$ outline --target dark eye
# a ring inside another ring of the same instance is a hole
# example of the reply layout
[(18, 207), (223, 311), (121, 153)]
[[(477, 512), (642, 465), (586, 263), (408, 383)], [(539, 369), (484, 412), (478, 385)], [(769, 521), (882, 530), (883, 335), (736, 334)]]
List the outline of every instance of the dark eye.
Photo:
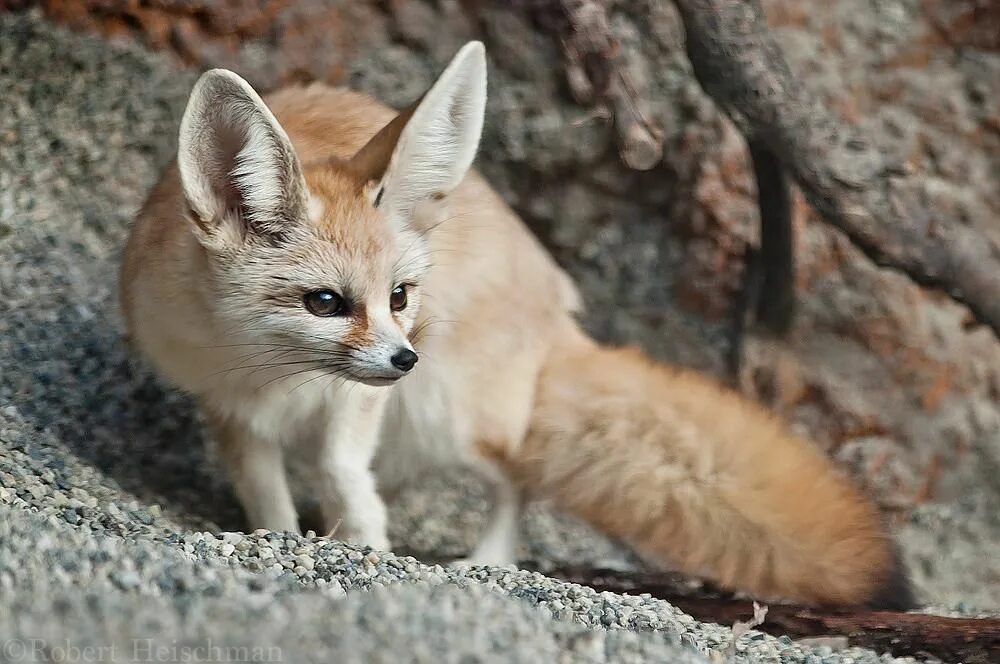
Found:
[(338, 315), (345, 312), (344, 299), (338, 294), (329, 290), (320, 290), (306, 293), (303, 298), (304, 303), (309, 312), (317, 316), (325, 317)]
[(405, 284), (404, 285), (400, 285), (393, 289), (390, 296), (390, 308), (396, 312), (401, 311), (407, 307), (407, 288)]

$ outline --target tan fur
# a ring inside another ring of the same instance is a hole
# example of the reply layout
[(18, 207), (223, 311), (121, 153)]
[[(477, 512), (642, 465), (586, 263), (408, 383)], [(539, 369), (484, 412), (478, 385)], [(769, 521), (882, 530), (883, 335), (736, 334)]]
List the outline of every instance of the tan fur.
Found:
[(894, 565), (890, 543), (873, 505), (811, 444), (789, 433), (773, 415), (699, 374), (656, 364), (634, 349), (600, 349), (585, 339), (554, 352), (541, 375), (532, 423), (521, 453), (511, 460), (512, 469), (527, 486), (588, 521), (687, 572), (707, 577), (726, 587), (747, 590), (757, 596), (793, 598), (801, 601), (852, 604), (868, 601)]
[[(892, 570), (888, 542), (875, 510), (812, 445), (791, 435), (767, 412), (697, 375), (656, 365), (635, 352), (601, 349), (583, 335), (572, 318), (580, 305), (575, 287), (497, 194), (474, 172), (458, 188), (420, 213), (427, 218), (414, 220), (431, 263), (414, 295), (417, 319), (402, 326), (422, 358), (414, 372), (391, 387), (361, 389), (363, 409), (380, 422), (379, 465), (386, 477), (412, 472), (422, 461), (434, 467), (459, 462), (478, 468), (504, 468), (520, 482), (588, 520), (691, 573), (703, 574), (727, 586), (809, 602), (857, 603), (869, 599)], [(410, 247), (372, 205), (367, 177), (385, 165), (385, 145), (370, 149), (363, 168), (349, 162), (396, 114), (368, 97), (350, 91), (315, 85), (281, 90), (266, 101), (292, 141), (319, 217), (310, 221), (308, 241), (290, 244), (273, 264), (256, 261), (222, 293), (210, 265), (241, 260), (241, 252), (213, 256), (198, 242), (174, 166), (169, 168), (140, 213), (125, 251), (122, 275), (123, 304), (135, 342), (167, 376), (197, 396), (234, 457), (240, 434), (226, 423), (243, 417), (250, 437), (274, 433), (289, 441), (316, 436), (326, 425), (318, 405), (330, 397), (317, 382), (302, 390), (267, 373), (233, 372), (228, 369), (240, 357), (224, 347), (232, 333), (221, 319), (218, 307), (246, 290), (276, 303), (301, 297), (267, 282), (270, 273), (306, 281), (323, 280), (324, 270), (384, 278)], [(359, 323), (351, 333), (351, 343), (364, 343), (367, 332)], [(383, 418), (379, 398), (389, 394)]]

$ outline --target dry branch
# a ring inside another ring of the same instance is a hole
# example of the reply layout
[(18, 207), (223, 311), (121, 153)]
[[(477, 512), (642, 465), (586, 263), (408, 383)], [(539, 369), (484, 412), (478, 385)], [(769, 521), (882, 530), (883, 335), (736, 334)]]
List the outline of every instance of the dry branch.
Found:
[[(922, 614), (861, 610), (821, 609), (772, 603), (756, 629), (778, 636), (785, 635), (795, 638), (846, 636), (850, 645), (865, 647), (899, 656), (936, 657), (946, 661), (961, 661), (967, 664), (983, 664), (1000, 661), (1000, 618), (952, 618)], [(750, 600), (733, 598), (716, 593), (694, 593), (673, 575), (580, 568), (561, 568), (545, 571), (549, 576), (604, 591), (637, 595), (644, 593), (665, 600), (700, 621), (733, 625), (759, 616)]]
[(836, 226), (877, 264), (898, 269), (921, 285), (940, 288), (968, 307), (975, 317), (1000, 335), (1000, 249), (981, 233), (955, 219), (939, 219), (922, 193), (919, 181), (908, 169), (862, 135), (858, 130), (839, 121), (793, 77), (780, 50), (769, 34), (758, 0), (675, 0), (685, 26), (687, 52), (699, 82), (751, 141), (767, 146), (800, 186), (809, 202), (827, 222)]

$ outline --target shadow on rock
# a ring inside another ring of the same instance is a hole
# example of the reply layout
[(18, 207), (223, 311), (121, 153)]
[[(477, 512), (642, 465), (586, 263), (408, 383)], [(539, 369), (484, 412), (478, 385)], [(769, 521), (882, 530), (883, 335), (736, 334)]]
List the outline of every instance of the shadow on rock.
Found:
[(52, 447), (57, 457), (68, 451), (144, 502), (160, 504), (192, 528), (242, 529), (243, 516), (223, 476), (207, 457), (200, 426), (191, 400), (163, 386), (128, 349), (107, 306), (96, 312), (83, 305), (47, 310), (19, 311), (7, 336), (8, 350), (0, 383), (12, 391), (18, 414), (34, 429), (33, 435), (23, 436), (25, 452), (31, 455), (34, 448)]

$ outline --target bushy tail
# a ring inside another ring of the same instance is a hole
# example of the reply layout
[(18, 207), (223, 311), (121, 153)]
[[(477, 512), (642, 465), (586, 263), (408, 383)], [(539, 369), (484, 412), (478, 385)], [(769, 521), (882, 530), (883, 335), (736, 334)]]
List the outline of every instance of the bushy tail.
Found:
[(705, 577), (727, 588), (744, 590), (763, 598), (777, 597), (811, 604), (872, 605), (901, 608), (913, 602), (878, 511), (820, 451), (788, 431), (768, 411), (696, 373), (655, 364), (636, 350), (602, 348), (583, 337), (554, 353), (542, 373), (529, 435), (511, 466), (521, 481), (575, 515), (688, 573)]

